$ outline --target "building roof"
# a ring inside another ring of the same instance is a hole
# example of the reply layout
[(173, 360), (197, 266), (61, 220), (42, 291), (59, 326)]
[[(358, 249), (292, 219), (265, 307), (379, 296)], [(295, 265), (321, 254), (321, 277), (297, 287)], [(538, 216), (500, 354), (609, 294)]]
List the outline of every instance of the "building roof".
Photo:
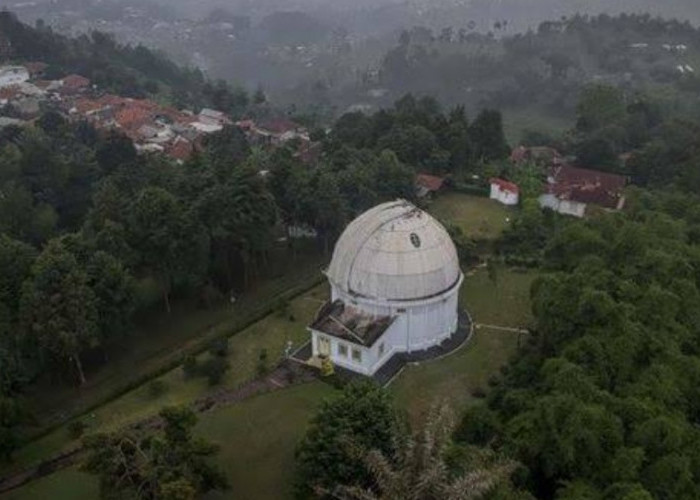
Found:
[(618, 175), (586, 169), (567, 166), (558, 166), (553, 168), (550, 174), (549, 183), (546, 189), (547, 193), (555, 195), (558, 199), (598, 205), (610, 209), (616, 209), (620, 207), (621, 202), (624, 198), (623, 191), (627, 183), (626, 177)]
[(425, 188), (428, 192), (436, 192), (441, 190), (444, 184), (445, 180), (444, 178), (432, 175), (426, 174), (418, 174), (416, 178), (416, 184), (421, 187)]
[(90, 85), (90, 80), (80, 75), (72, 74), (67, 76), (62, 79), (63, 86), (73, 89), (78, 89), (86, 87)]
[(376, 300), (397, 301), (418, 300), (436, 296), (453, 288), (460, 280), (462, 276), (455, 247), (445, 228), (430, 215), (403, 199), (379, 205), (369, 210), (350, 223), (337, 242), (327, 274), (330, 281), (348, 294)]
[(505, 191), (517, 194), (519, 193), (519, 187), (514, 183), (498, 178), (493, 178), (489, 180), (491, 185), (497, 185), (501, 191)]
[(391, 316), (374, 316), (346, 304), (340, 300), (325, 304), (318, 314), (315, 320), (309, 327), (313, 330), (363, 346), (370, 347), (386, 332), (396, 318)]
[(260, 125), (260, 128), (266, 131), (271, 132), (275, 134), (283, 134), (290, 131), (294, 131), (300, 129), (299, 125), (287, 119), (283, 118), (279, 118), (267, 121)]

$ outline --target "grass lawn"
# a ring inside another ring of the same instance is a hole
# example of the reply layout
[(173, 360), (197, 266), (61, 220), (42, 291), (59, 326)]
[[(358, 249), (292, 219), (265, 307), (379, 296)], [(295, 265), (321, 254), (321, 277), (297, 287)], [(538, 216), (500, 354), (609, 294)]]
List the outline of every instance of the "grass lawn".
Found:
[[(258, 356), (262, 349), (267, 349), (270, 364), (275, 363), (283, 354), (288, 340), (297, 346), (308, 340), (307, 324), (327, 296), (327, 286), (322, 284), (290, 302), (288, 310), (283, 313), (274, 313), (235, 335), (229, 341), (229, 360), (231, 367), (221, 384), (213, 390), (235, 388), (256, 375)], [(190, 403), (212, 391), (204, 378), (184, 379), (182, 369), (178, 367), (159, 378), (167, 387), (166, 392), (156, 399), (149, 395), (149, 384), (140, 387), (80, 418), (90, 426), (89, 431), (112, 430), (139, 419), (155, 414), (164, 406)], [(21, 449), (16, 453), (14, 467), (23, 468), (73, 445), (64, 425), (53, 432)], [(206, 354), (199, 359), (206, 359)]]
[(504, 110), (503, 114), (504, 130), (506, 138), (510, 145), (514, 147), (521, 143), (524, 130), (533, 130), (552, 135), (556, 137), (561, 135), (567, 130), (573, 127), (575, 118), (573, 116), (568, 119), (563, 117), (555, 116), (545, 110), (534, 107), (523, 107)]
[(3, 500), (33, 500), (37, 499), (64, 500), (99, 500), (99, 488), (98, 481), (91, 475), (81, 472), (76, 469), (67, 469), (33, 482), (19, 489), (10, 492), (2, 496)]
[(325, 383), (315, 382), (260, 396), (212, 413), (202, 417), (198, 426), (201, 435), (222, 445), (219, 460), (233, 488), (227, 492), (207, 495), (208, 499), (234, 499), (239, 500), (278, 499), (290, 498), (293, 476), (293, 455), (297, 442), (303, 435), (308, 422), (320, 402), (334, 394), (335, 390)]
[(511, 209), (491, 199), (452, 192), (441, 194), (430, 206), (428, 211), (440, 220), (460, 227), (466, 236), (478, 240), (488, 240), (497, 238), (508, 225), (507, 219), (512, 216)]
[[(293, 458), (294, 450), (318, 404), (335, 393), (331, 386), (321, 382), (313, 382), (273, 393), (261, 395), (231, 406), (201, 416), (196, 431), (199, 435), (219, 444), (221, 449), (218, 459), (219, 464), (226, 474), (232, 487), (229, 491), (208, 494), (206, 498), (210, 500), (234, 499), (238, 500), (283, 499), (292, 498)], [(49, 498), (53, 500), (99, 500), (97, 481), (91, 476), (72, 469), (67, 469), (27, 485), (7, 495), (7, 500), (33, 500), (39, 498)]]
[[(445, 400), (458, 411), (472, 400), (471, 392), (477, 388), (487, 388), (488, 378), (507, 362), (516, 349), (519, 333), (485, 328), (477, 329), (470, 343), (457, 352), (441, 360), (409, 366), (390, 387), (399, 405), (407, 410), (413, 421), (422, 414), (437, 400)], [(502, 270), (496, 285), (489, 279), (486, 271), (482, 269), (466, 277), (460, 298), (462, 305), (472, 313), (474, 322), (509, 327), (522, 327), (527, 325), (531, 316), (529, 305), (529, 288), (535, 276), (532, 272), (526, 274)]]

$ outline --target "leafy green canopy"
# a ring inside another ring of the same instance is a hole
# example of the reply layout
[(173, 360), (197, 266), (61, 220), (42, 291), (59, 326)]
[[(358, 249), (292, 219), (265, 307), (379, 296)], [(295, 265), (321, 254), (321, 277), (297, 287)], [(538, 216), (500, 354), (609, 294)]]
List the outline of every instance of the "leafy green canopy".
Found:
[(509, 367), (501, 384), (489, 396), (487, 409), (481, 407), (467, 413), (459, 432), (463, 439), (476, 443), (491, 443), (528, 466), (527, 486), (540, 498), (696, 498), (700, 493), (700, 434), (697, 425), (700, 414), (700, 334), (700, 252), (696, 244), (698, 199), (676, 193), (652, 194), (633, 191), (626, 212), (573, 222), (557, 229), (544, 250), (544, 268), (549, 272), (533, 285), (532, 297), (536, 326), (529, 344)]

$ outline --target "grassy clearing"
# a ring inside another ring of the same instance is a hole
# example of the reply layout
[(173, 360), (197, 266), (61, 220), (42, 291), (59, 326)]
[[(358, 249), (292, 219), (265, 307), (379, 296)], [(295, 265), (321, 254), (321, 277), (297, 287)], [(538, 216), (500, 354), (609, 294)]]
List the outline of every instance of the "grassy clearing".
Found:
[(19, 489), (2, 496), (3, 500), (33, 500), (40, 499), (63, 500), (95, 500), (99, 499), (99, 487), (97, 479), (86, 473), (81, 472), (76, 469), (67, 469), (33, 482)]
[[(486, 389), (489, 376), (499, 370), (516, 350), (519, 333), (483, 328), (476, 331), (471, 342), (459, 351), (442, 360), (409, 366), (391, 386), (399, 405), (407, 410), (410, 417), (414, 420), (426, 411), (435, 400), (446, 400), (458, 411), (474, 399), (471, 394), (475, 388)], [(533, 273), (523, 274), (504, 270), (495, 284), (489, 280), (487, 273), (483, 269), (466, 278), (460, 298), (463, 306), (469, 309), (475, 322), (512, 327), (527, 326), (531, 316), (529, 305), (529, 289), (534, 277)]]
[[(327, 287), (322, 284), (290, 302), (288, 308), (283, 312), (274, 313), (235, 335), (229, 341), (229, 360), (231, 367), (221, 384), (211, 389), (204, 378), (185, 379), (180, 366), (157, 379), (165, 383), (166, 391), (162, 396), (155, 398), (149, 394), (149, 384), (145, 384), (81, 418), (89, 427), (89, 432), (114, 430), (129, 423), (155, 414), (164, 406), (190, 403), (214, 390), (233, 389), (256, 376), (258, 356), (262, 349), (267, 349), (270, 366), (282, 356), (288, 340), (298, 347), (309, 338), (305, 326), (327, 296)], [(66, 426), (61, 426), (51, 433), (19, 450), (15, 457), (15, 468), (26, 467), (75, 444), (70, 440)], [(199, 356), (201, 360), (206, 359), (206, 355)]]
[(322, 400), (332, 396), (336, 392), (328, 385), (320, 381), (254, 398), (202, 417), (198, 427), (201, 435), (222, 445), (219, 462), (224, 469), (233, 487), (227, 492), (208, 495), (209, 499), (226, 499), (247, 500), (292, 498), (291, 491), (293, 476), (293, 455), (297, 442), (303, 435), (309, 420)]
[(440, 220), (460, 227), (466, 236), (478, 240), (491, 240), (497, 238), (505, 229), (508, 225), (508, 219), (512, 216), (511, 209), (491, 199), (452, 192), (440, 196), (431, 204), (429, 211)]
[(560, 136), (567, 130), (573, 127), (574, 123), (574, 116), (569, 118), (554, 116), (542, 109), (530, 107), (519, 108), (504, 110), (503, 114), (504, 124), (504, 130), (507, 140), (511, 146), (517, 146), (522, 140), (523, 132), (527, 130), (534, 130), (554, 136)]

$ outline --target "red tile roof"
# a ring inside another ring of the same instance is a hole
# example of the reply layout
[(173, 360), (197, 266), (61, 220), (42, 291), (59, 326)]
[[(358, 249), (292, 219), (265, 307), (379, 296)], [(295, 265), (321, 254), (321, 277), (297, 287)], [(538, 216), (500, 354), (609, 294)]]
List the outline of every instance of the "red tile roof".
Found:
[(416, 184), (426, 189), (431, 192), (436, 192), (442, 189), (442, 188), (446, 179), (428, 174), (418, 174), (416, 178)]
[(22, 91), (18, 85), (11, 85), (6, 87), (0, 88), (0, 99), (12, 99), (18, 97)]
[(90, 85), (90, 80), (80, 75), (73, 74), (67, 76), (62, 79), (63, 86), (73, 89), (79, 89), (84, 88)]
[(297, 124), (287, 119), (283, 118), (279, 118), (277, 119), (271, 120), (261, 125), (260, 128), (273, 133), (278, 134), (282, 134), (291, 131), (296, 130), (301, 127)]
[(33, 76), (43, 73), (47, 69), (49, 65), (43, 62), (29, 62), (24, 65), (32, 77)]
[(575, 201), (582, 203), (599, 205), (606, 208), (613, 209), (618, 209), (624, 197), (623, 192), (628, 180), (623, 176), (586, 169), (567, 166), (558, 166), (553, 168), (550, 174), (550, 183), (546, 188), (547, 193), (555, 195), (558, 199)]
[(519, 193), (519, 188), (516, 184), (503, 179), (497, 178), (490, 179), (490, 183), (499, 187), (501, 191), (505, 191), (517, 194)]
[(171, 157), (175, 159), (184, 161), (190, 158), (194, 151), (194, 145), (189, 141), (179, 136), (171, 145), (166, 148), (166, 154)]

